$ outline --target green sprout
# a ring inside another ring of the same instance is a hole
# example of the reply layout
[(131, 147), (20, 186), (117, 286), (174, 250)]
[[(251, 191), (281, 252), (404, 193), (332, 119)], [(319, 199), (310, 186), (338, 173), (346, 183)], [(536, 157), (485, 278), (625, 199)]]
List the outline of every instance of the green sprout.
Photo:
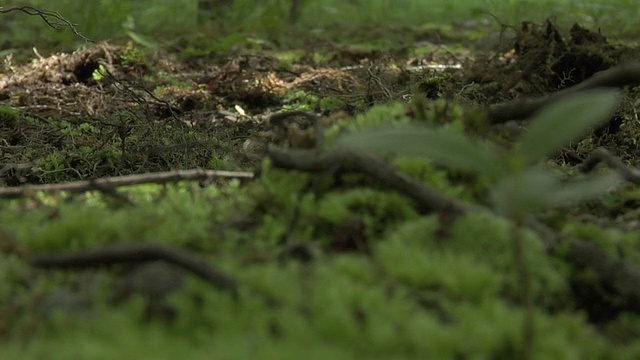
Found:
[(107, 69), (106, 68), (103, 64), (100, 64), (97, 69), (93, 71), (92, 76), (93, 79), (97, 82), (101, 82), (105, 78), (108, 73)]

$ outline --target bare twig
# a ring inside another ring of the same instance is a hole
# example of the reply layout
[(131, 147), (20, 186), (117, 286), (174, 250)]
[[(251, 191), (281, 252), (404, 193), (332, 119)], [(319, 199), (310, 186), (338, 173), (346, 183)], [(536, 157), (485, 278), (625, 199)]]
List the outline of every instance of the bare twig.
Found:
[(20, 11), (25, 13), (29, 15), (38, 16), (48, 25), (52, 28), (56, 30), (61, 30), (62, 27), (66, 27), (70, 28), (75, 35), (80, 37), (87, 42), (91, 43), (95, 42), (78, 31), (76, 27), (77, 24), (72, 23), (66, 19), (59, 13), (55, 11), (37, 9), (33, 7), (29, 6), (22, 6), (20, 7), (13, 7), (6, 9), (0, 7), (0, 13), (7, 13), (16, 11)]
[(252, 179), (255, 175), (250, 172), (239, 172), (212, 170), (193, 169), (195, 170), (189, 170), (140, 174), (80, 181), (58, 184), (36, 185), (31, 185), (16, 187), (0, 188), (0, 198), (15, 198), (22, 197), (35, 192), (40, 191), (54, 192), (59, 191), (82, 192), (100, 189), (148, 183), (159, 184), (173, 182), (198, 180), (219, 177), (231, 178)]
[[(309, 150), (286, 150), (271, 146), (267, 154), (273, 162), (274, 166), (282, 168), (317, 173), (330, 173), (339, 171), (348, 172), (357, 172), (366, 174), (378, 180), (383, 184), (416, 201), (420, 210), (425, 213), (437, 211), (458, 215), (473, 211), (491, 211), (487, 208), (455, 199), (446, 196), (436, 190), (427, 187), (416, 181), (393, 166), (374, 155), (368, 153), (345, 149), (320, 154), (315, 151)], [(525, 225), (540, 235), (545, 244), (546, 249), (550, 251), (558, 241), (554, 232), (544, 225), (532, 219), (525, 219)]]

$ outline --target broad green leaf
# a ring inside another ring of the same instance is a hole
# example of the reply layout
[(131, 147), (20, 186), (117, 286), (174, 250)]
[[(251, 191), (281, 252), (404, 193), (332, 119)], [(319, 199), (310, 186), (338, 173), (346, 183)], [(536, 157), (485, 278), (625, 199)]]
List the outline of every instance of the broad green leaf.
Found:
[(400, 126), (398, 127), (372, 130), (349, 134), (342, 136), (337, 140), (339, 146), (352, 147), (371, 150), (378, 152), (408, 156), (425, 157), (441, 165), (460, 170), (473, 171), (495, 179), (504, 171), (498, 148), (486, 144), (480, 145), (463, 135), (446, 129), (437, 130), (432, 128), (413, 126)]
[(586, 91), (555, 102), (541, 111), (532, 119), (528, 130), (520, 139), (520, 150), (526, 159), (531, 162), (537, 162), (543, 160), (571, 142), (583, 135), (592, 127), (600, 123), (607, 121), (619, 102), (619, 92), (615, 90), (608, 90), (601, 89)]

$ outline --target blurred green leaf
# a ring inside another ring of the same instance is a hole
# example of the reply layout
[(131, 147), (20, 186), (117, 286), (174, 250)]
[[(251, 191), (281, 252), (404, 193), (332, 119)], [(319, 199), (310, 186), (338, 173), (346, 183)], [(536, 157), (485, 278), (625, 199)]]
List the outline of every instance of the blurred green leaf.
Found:
[(493, 189), (491, 196), (492, 201), (499, 212), (509, 216), (539, 211), (545, 208), (561, 206), (597, 197), (610, 190), (621, 182), (620, 177), (613, 173), (604, 174), (578, 180), (568, 181), (563, 181), (550, 171), (537, 168), (533, 168), (502, 179)]
[(158, 43), (149, 37), (142, 35), (130, 30), (126, 30), (127, 35), (136, 43), (141, 45), (149, 49), (155, 49), (158, 47)]
[(616, 173), (608, 173), (585, 179), (568, 182), (561, 182), (558, 187), (549, 193), (548, 205), (555, 206), (565, 205), (570, 203), (592, 199), (603, 194), (622, 182), (622, 180)]
[(494, 178), (498, 177), (504, 170), (500, 156), (500, 152), (498, 148), (489, 144), (475, 144), (473, 140), (461, 134), (445, 129), (437, 129), (414, 126), (401, 126), (392, 128), (379, 129), (344, 135), (338, 139), (338, 145), (371, 150), (378, 152), (409, 156), (424, 157), (442, 165), (460, 170), (473, 171)]
[(537, 169), (530, 169), (523, 172), (519, 172), (501, 179), (492, 189), (490, 196), (496, 210), (503, 215), (510, 216), (537, 211), (541, 208), (546, 201), (545, 199), (550, 189), (557, 187), (558, 180), (548, 172)]
[(556, 102), (542, 110), (532, 119), (528, 130), (520, 139), (520, 150), (525, 158), (531, 162), (541, 161), (584, 134), (592, 127), (609, 119), (619, 101), (619, 92), (615, 90), (589, 90)]

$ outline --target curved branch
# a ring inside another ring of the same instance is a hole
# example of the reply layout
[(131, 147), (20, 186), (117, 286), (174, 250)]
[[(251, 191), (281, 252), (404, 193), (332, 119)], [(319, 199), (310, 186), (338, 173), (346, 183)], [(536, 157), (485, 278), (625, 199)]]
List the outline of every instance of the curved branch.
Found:
[[(423, 212), (437, 211), (451, 213), (455, 216), (475, 211), (490, 211), (483, 207), (448, 197), (417, 182), (391, 165), (372, 155), (350, 151), (338, 151), (322, 154), (307, 150), (287, 151), (271, 147), (268, 154), (276, 167), (313, 172), (325, 172), (339, 170), (364, 173), (399, 192), (417, 201)], [(548, 251), (558, 253), (566, 257), (571, 263), (580, 268), (592, 268), (598, 275), (599, 284), (622, 300), (618, 303), (609, 305), (616, 308), (640, 313), (640, 268), (635, 264), (607, 253), (600, 246), (578, 239), (562, 240), (552, 229), (530, 217), (524, 224), (540, 237)]]
[(623, 86), (640, 84), (640, 63), (634, 62), (613, 67), (604, 71), (598, 73), (576, 85), (536, 99), (523, 99), (492, 105), (487, 108), (489, 120), (492, 124), (503, 123), (512, 120), (519, 120), (527, 118), (533, 115), (537, 111), (553, 102), (558, 101), (581, 91), (600, 87), (611, 88), (623, 87)]

